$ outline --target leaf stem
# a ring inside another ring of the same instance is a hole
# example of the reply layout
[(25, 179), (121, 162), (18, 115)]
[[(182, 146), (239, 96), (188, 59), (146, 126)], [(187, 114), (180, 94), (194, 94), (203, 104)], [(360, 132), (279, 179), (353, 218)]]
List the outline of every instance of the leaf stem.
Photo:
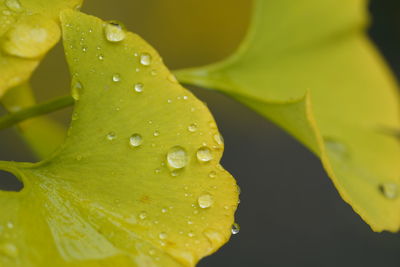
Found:
[(62, 97), (56, 99), (33, 106), (20, 110), (16, 112), (10, 113), (0, 118), (0, 130), (10, 127), (14, 125), (30, 118), (50, 113), (73, 105), (74, 104), (74, 100), (70, 95)]

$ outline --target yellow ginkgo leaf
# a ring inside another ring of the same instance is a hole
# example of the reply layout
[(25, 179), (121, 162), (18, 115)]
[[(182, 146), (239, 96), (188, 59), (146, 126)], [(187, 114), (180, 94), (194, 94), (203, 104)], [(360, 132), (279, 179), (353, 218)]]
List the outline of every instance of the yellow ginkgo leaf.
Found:
[(291, 1), (287, 0), (279, 1), (256, 0), (252, 23), (247, 37), (237, 52), (225, 61), (208, 66), (178, 71), (175, 73), (181, 81), (219, 90), (244, 103), (287, 130), (320, 157), (324, 166), (344, 200), (376, 231), (388, 230), (397, 231), (400, 226), (400, 145), (395, 136), (387, 133), (400, 130), (400, 124), (397, 88), (393, 78), (377, 52), (365, 35), (367, 1), (329, 0), (325, 1), (309, 0)]
[(0, 192), (0, 266), (193, 266), (201, 258), (212, 253), (230, 238), (234, 214), (238, 201), (238, 191), (234, 179), (219, 164), (223, 149), (223, 144), (213, 118), (203, 103), (177, 83), (173, 76), (162, 63), (160, 56), (138, 36), (127, 32), (117, 22), (109, 23), (75, 11), (64, 11), (61, 18), (63, 27), (64, 45), (72, 76), (72, 94), (77, 101), (66, 141), (53, 156), (39, 163), (0, 162), (0, 169), (12, 172), (24, 182), (24, 189), (20, 192)]

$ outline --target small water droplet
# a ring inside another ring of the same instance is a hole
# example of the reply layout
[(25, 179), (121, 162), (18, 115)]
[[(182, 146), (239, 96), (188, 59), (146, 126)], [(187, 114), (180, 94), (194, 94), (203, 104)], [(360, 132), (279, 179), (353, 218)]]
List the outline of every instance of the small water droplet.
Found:
[(121, 78), (120, 74), (116, 73), (114, 75), (113, 73), (112, 80), (114, 82), (120, 82)]
[(144, 66), (149, 66), (151, 63), (152, 58), (150, 54), (146, 53), (142, 53), (140, 57), (140, 63)]
[(197, 158), (200, 162), (208, 162), (212, 160), (213, 158), (212, 152), (208, 147), (204, 146), (200, 148), (199, 148), (196, 154)]
[(172, 101), (173, 100), (169, 99), (168, 98), (167, 103), (171, 104), (169, 103), (172, 103)]
[(162, 208), (161, 212), (164, 213), (166, 213), (168, 210), (169, 209), (163, 208)]
[(341, 142), (331, 138), (324, 138), (325, 144), (328, 154), (338, 160), (349, 160), (349, 156), (350, 156), (348, 148), (345, 144)]
[(186, 150), (180, 146), (174, 146), (168, 151), (167, 156), (167, 161), (169, 166), (173, 169), (180, 169), (186, 166), (188, 162), (188, 156)]
[(170, 75), (169, 74), (167, 78), (170, 82), (174, 83), (177, 83), (177, 81), (176, 77), (172, 74), (171, 74)]
[(150, 72), (152, 76), (156, 76), (158, 72), (157, 71), (153, 69), (154, 70), (150, 70), (152, 71)]
[(116, 139), (116, 134), (113, 132), (111, 132), (107, 134), (106, 138), (111, 141), (115, 139)]
[(198, 205), (203, 209), (211, 207), (213, 205), (214, 201), (213, 197), (209, 194), (204, 194), (200, 196), (199, 195), (198, 201)]
[(139, 219), (143, 220), (147, 218), (147, 213), (144, 211), (138, 214), (140, 215), (139, 216), (138, 215)]
[(379, 186), (379, 188), (380, 190), (386, 198), (390, 199), (394, 199), (398, 197), (399, 189), (397, 184), (393, 183), (384, 183)]
[(188, 96), (184, 95), (183, 98), (183, 100), (188, 100)]
[(143, 92), (143, 87), (145, 86), (141, 83), (136, 83), (134, 86), (134, 90), (139, 93)]
[(196, 123), (192, 123), (192, 124), (188, 126), (188, 130), (191, 132), (196, 132), (198, 128), (198, 125)]
[(150, 255), (155, 255), (156, 253), (155, 249), (150, 249), (149, 252)]
[(18, 12), (22, 11), (22, 7), (19, 1), (17, 0), (6, 0), (5, 3), (5, 4), (11, 11)]
[(8, 221), (6, 225), (8, 229), (13, 229), (14, 228), (14, 224), (10, 221), (9, 222)]
[(219, 134), (215, 134), (214, 137), (214, 139), (218, 145), (222, 145), (224, 144), (224, 140), (222, 136)]
[(196, 235), (192, 232), (190, 232), (189, 231), (188, 236), (192, 238), (193, 237)]
[(156, 130), (153, 134), (153, 136), (158, 137), (160, 134), (160, 132)]
[(101, 54), (99, 54), (98, 57), (98, 59), (102, 61), (103, 59), (104, 61), (104, 56)]
[(168, 236), (165, 232), (161, 232), (159, 235), (159, 238), (162, 239), (166, 239)]
[(125, 35), (126, 36), (123, 24), (115, 21), (114, 21), (107, 22), (109, 23), (105, 25), (104, 30), (105, 36), (108, 41), (113, 42), (119, 42), (125, 39)]
[(215, 178), (217, 174), (216, 173), (215, 171), (210, 171), (209, 176), (211, 178)]
[(85, 52), (87, 52), (88, 49), (85, 45), (83, 48), (82, 46), (82, 51)]
[(129, 142), (132, 147), (137, 147), (141, 145), (143, 141), (143, 139), (141, 135), (136, 133), (137, 134), (134, 134), (130, 137)]
[(77, 101), (80, 99), (80, 96), (82, 92), (83, 87), (81, 83), (78, 81), (76, 82), (75, 82), (73, 87), (72, 88), (72, 93), (71, 93), (73, 98)]
[(240, 232), (240, 228), (239, 224), (235, 223), (232, 225), (232, 227), (231, 231), (233, 235), (238, 234)]

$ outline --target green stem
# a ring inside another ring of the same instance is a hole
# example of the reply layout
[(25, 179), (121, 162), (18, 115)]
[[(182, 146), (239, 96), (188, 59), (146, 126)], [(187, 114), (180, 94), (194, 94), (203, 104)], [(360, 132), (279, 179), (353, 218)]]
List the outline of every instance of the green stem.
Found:
[(60, 98), (56, 99), (27, 108), (23, 109), (19, 111), (8, 114), (0, 118), (0, 130), (8, 128), (25, 120), (34, 117), (50, 113), (66, 107), (74, 105), (74, 99), (70, 96), (65, 96)]

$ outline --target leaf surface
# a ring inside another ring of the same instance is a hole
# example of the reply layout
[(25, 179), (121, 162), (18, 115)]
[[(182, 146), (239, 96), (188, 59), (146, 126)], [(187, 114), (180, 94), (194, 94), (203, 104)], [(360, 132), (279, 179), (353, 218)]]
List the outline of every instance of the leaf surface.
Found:
[[(181, 87), (163, 64), (159, 55), (137, 35), (123, 31), (117, 26), (75, 11), (64, 11), (61, 17), (64, 35), (64, 45), (72, 76), (72, 90), (76, 103), (72, 121), (66, 141), (50, 159), (35, 164), (6, 162), (0, 162), (0, 168), (15, 174), (25, 183), (22, 192), (0, 192), (0, 205), (4, 211), (0, 216), (0, 224), (4, 230), (0, 234), (0, 264), (7, 266), (105, 266), (192, 266), (201, 258), (215, 251), (229, 239), (238, 199), (238, 192), (234, 179), (218, 164), (224, 149), (215, 123), (207, 108), (189, 92)], [(106, 39), (106, 33), (112, 33)]]
[(400, 200), (399, 196), (400, 150), (399, 141), (391, 132), (400, 130), (397, 87), (392, 76), (375, 49), (365, 35), (365, 27), (367, 20), (366, 1), (327, 0), (322, 2), (315, 0), (287, 1), (271, 1), (257, 0), (255, 4), (252, 23), (247, 37), (234, 55), (224, 61), (207, 66), (177, 71), (176, 75), (180, 81), (218, 90), (231, 96), (262, 114), (285, 129), (320, 157), (325, 168), (344, 200), (376, 231), (388, 230), (397, 231), (400, 225)]

